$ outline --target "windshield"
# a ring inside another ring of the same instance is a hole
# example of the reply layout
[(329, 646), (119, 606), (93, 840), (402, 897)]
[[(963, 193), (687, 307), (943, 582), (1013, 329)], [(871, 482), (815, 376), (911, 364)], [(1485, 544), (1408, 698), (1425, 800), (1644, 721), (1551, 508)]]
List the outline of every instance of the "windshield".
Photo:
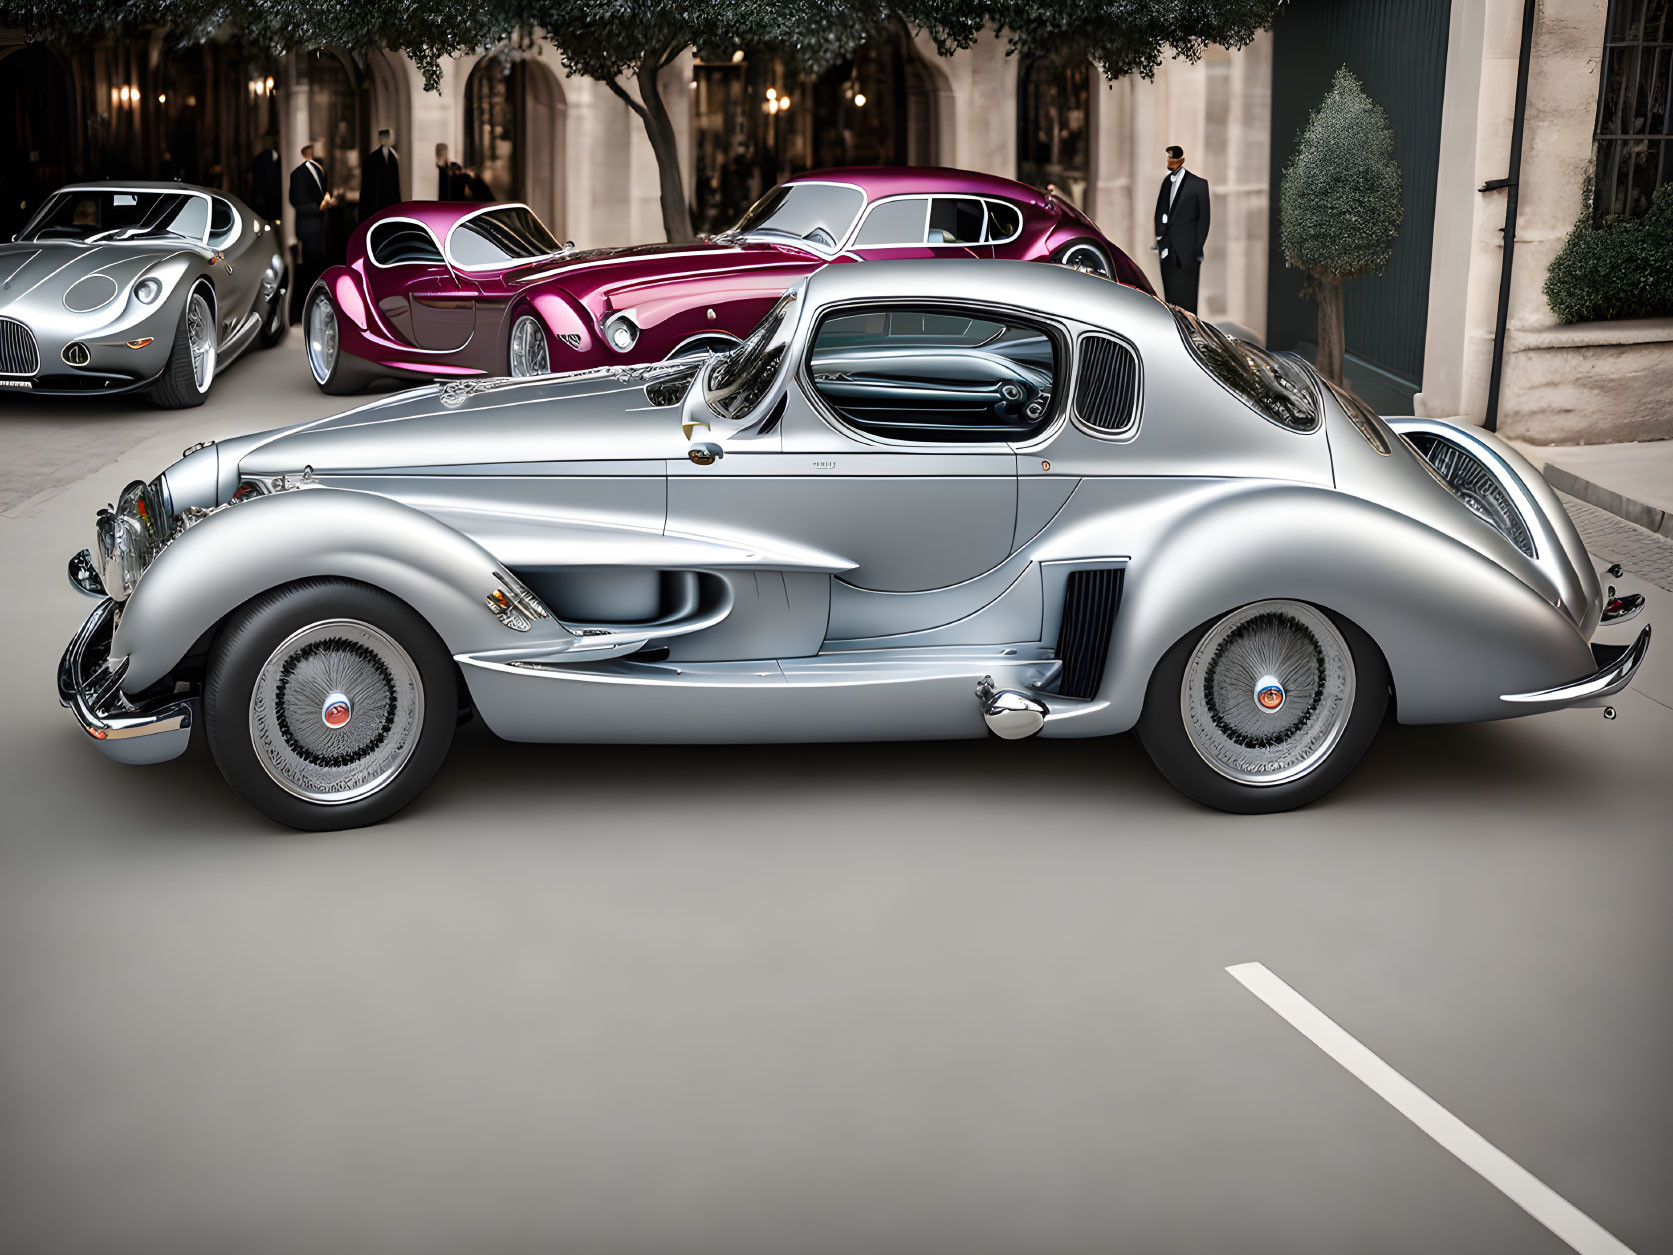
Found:
[(184, 192), (99, 189), (64, 189), (48, 199), (23, 238), (29, 240), (82, 240), (147, 237), (169, 235), (200, 242), (208, 228), (209, 203), (205, 196)]
[(723, 418), (738, 419), (747, 415), (761, 402), (775, 378), (787, 345), (777, 334), (789, 318), (797, 299), (797, 292), (786, 294), (738, 347), (716, 358), (705, 379), (704, 396), (709, 407)]
[(827, 251), (834, 250), (846, 235), (865, 204), (865, 196), (858, 188), (841, 185), (809, 182), (778, 185), (748, 210), (733, 230), (734, 234), (763, 236), (809, 242)]
[(509, 206), (478, 214), (458, 224), (449, 236), (448, 249), (454, 264), (467, 269), (490, 268), (550, 256), (560, 251), (561, 246), (535, 214), (524, 206)]
[(1224, 386), (1269, 420), (1297, 432), (1314, 432), (1320, 424), (1319, 398), (1306, 367), (1293, 358), (1279, 356), (1249, 342), (1230, 337), (1213, 325), (1177, 308), (1172, 308), (1183, 337), (1196, 359)]

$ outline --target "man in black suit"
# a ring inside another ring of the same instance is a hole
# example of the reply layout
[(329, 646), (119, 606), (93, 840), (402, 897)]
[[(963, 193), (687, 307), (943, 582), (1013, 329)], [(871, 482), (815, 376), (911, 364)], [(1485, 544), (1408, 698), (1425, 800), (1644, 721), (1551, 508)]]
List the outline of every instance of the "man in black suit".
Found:
[(264, 218), (272, 222), (279, 222), (282, 212), (283, 177), (277, 135), (270, 131), (265, 138), (264, 148), (252, 159), (250, 170), (251, 180), (251, 207)]
[(314, 147), (311, 143), (301, 149), (302, 163), (291, 172), (289, 183), (289, 200), (295, 215), (295, 233), (300, 249), (300, 260), (295, 278), (291, 315), (293, 324), (300, 319), (302, 301), (322, 272), (325, 264), (325, 212), (335, 202), (327, 185), (323, 167), (313, 159)]
[(401, 198), (400, 185), (399, 156), (391, 147), (391, 130), (381, 129), (378, 133), (379, 144), (364, 159), (362, 170), (362, 185), (360, 199), (360, 217), (362, 221), (383, 209), (400, 202)]
[(1197, 312), (1200, 270), (1210, 225), (1210, 199), (1207, 181), (1185, 170), (1183, 149), (1176, 145), (1167, 147), (1169, 175), (1161, 182), (1155, 212), (1155, 232), (1166, 301), (1193, 313)]

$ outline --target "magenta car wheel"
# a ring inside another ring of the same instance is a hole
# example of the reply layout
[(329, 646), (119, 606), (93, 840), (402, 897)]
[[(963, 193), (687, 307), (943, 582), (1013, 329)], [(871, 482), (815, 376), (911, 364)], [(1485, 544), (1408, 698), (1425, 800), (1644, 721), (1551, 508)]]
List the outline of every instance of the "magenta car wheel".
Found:
[(524, 313), (516, 319), (511, 330), (508, 354), (508, 375), (519, 378), (550, 374), (550, 353), (545, 331), (538, 317)]
[(1058, 252), (1056, 260), (1061, 264), (1095, 274), (1106, 279), (1115, 279), (1114, 268), (1107, 254), (1097, 245), (1088, 241), (1076, 241)]

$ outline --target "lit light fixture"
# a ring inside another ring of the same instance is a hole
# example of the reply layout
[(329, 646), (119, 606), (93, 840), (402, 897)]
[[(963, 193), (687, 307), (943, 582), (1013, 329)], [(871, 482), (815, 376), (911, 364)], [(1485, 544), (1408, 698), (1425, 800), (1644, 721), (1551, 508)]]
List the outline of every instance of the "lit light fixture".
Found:
[(791, 103), (790, 97), (786, 95), (779, 98), (778, 103), (778, 107), (781, 111), (790, 109)]
[(275, 81), (272, 76), (267, 76), (264, 81), (265, 88), (267, 93), (271, 94), (274, 89)]
[(696, 90), (697, 86), (697, 82), (695, 79), (691, 79), (689, 85), (690, 89)]
[(856, 93), (853, 98), (853, 102), (857, 107), (862, 107), (866, 104), (867, 98), (863, 93)]
[(743, 48), (738, 48), (733, 52), (731, 59), (734, 64), (740, 63), (744, 60), (745, 54)]
[(167, 97), (166, 93), (159, 93), (157, 99), (159, 104), (163, 104), (167, 102)]
[(771, 101), (776, 99), (778, 94), (776, 88), (772, 87), (768, 87), (765, 94), (767, 100)]

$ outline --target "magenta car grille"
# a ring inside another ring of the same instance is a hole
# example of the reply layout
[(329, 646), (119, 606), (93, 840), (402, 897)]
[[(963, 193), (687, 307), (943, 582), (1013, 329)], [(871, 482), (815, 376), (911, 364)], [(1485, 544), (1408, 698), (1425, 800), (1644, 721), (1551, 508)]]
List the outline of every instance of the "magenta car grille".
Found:
[(33, 375), (39, 370), (39, 357), (37, 344), (31, 329), (15, 319), (0, 317), (0, 374), (17, 375)]

